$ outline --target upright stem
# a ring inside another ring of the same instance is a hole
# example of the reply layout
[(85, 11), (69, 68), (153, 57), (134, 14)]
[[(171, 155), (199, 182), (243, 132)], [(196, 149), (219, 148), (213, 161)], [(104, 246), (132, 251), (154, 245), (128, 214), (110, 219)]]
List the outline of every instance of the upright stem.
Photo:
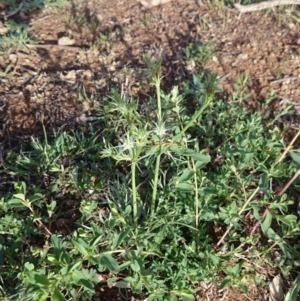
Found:
[(197, 176), (197, 172), (194, 160), (192, 158), (192, 163), (194, 175), (195, 198), (195, 211), (196, 219), (195, 223), (197, 230), (198, 228), (199, 211), (199, 202), (198, 189)]
[(151, 205), (151, 209), (150, 213), (153, 214), (154, 214), (155, 208), (156, 199), (157, 195), (157, 190), (158, 182), (159, 172), (160, 164), (161, 154), (161, 150), (159, 150), (159, 153), (156, 158), (155, 172), (154, 177), (153, 187), (152, 200)]
[(156, 75), (155, 82), (157, 98), (158, 115), (158, 122), (160, 123), (162, 119), (162, 115), (161, 100), (160, 84), (160, 80), (159, 75)]
[(206, 95), (205, 98), (205, 100), (202, 106), (194, 115), (187, 125), (181, 130), (180, 135), (182, 135), (190, 128), (203, 112), (206, 108), (208, 105), (210, 101), (210, 97)]
[(134, 226), (136, 229), (138, 224), (137, 207), (137, 198), (136, 181), (136, 162), (134, 161), (133, 160), (131, 166), (132, 184), (132, 189), (133, 207), (133, 218)]
[[(161, 146), (159, 149), (159, 152), (156, 158), (155, 170), (154, 177), (153, 187), (152, 196), (151, 206), (150, 211), (151, 215), (154, 214), (155, 208), (156, 199), (157, 195), (157, 190), (159, 173), (161, 157)], [(158, 118), (158, 123), (156, 124), (160, 125), (162, 120), (162, 114), (161, 101), (160, 84), (160, 80), (159, 75), (156, 75), (155, 82), (157, 98)]]

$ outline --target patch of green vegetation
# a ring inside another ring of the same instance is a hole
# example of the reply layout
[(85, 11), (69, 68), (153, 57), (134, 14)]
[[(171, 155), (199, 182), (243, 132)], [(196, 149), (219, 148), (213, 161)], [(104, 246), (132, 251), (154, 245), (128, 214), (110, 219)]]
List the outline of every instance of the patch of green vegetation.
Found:
[(190, 43), (184, 50), (185, 56), (185, 60), (189, 63), (193, 63), (198, 65), (203, 68), (210, 58), (215, 54), (216, 54), (214, 50), (214, 45), (213, 41), (208, 43), (203, 43), (199, 45), (193, 44), (195, 43)]
[[(287, 279), (294, 268), (286, 262), (293, 260), (295, 266), (299, 265), (299, 247), (288, 242), (300, 233), (299, 217), (289, 212), (294, 203), (291, 198), (299, 194), (299, 186), (292, 187), (292, 194), (274, 195), (274, 191), (283, 186), (299, 167), (298, 152), (292, 152), (293, 161), (281, 155), (286, 147), (274, 120), (264, 121), (263, 112), (248, 113), (243, 104), (247, 100), (246, 89), (249, 79), (243, 76), (236, 85), (232, 99), (227, 102), (218, 99), (220, 77), (202, 72), (194, 74), (190, 80), (166, 93), (161, 88), (161, 61), (154, 62), (145, 55), (146, 70), (145, 79), (155, 92), (147, 101), (147, 109), (135, 99), (112, 90), (99, 110), (97, 119), (90, 123), (87, 131), (68, 132), (62, 128), (49, 139), (44, 127), (44, 139), (32, 138), (30, 150), (19, 153), (9, 152), (0, 173), (14, 179), (11, 184), (7, 183), (7, 193), (0, 194), (0, 262), (1, 266), (0, 295), (4, 300), (89, 300), (94, 293), (94, 286), (105, 273), (108, 286), (119, 282), (129, 284), (134, 293), (147, 292), (147, 300), (194, 300), (195, 290), (200, 280), (208, 280), (222, 288), (229, 284), (247, 291), (244, 281), (265, 284), (257, 272), (258, 267), (266, 265), (279, 269)], [(65, 234), (57, 225), (67, 213), (63, 208), (68, 199), (73, 199), (76, 206), (77, 217)], [(249, 214), (252, 220), (261, 221), (261, 234), (250, 234), (243, 230), (249, 226)], [(214, 234), (209, 230), (215, 225), (229, 230), (226, 236), (216, 244)], [(190, 45), (188, 49), (202, 66), (207, 57)], [(299, 289), (298, 276), (288, 296), (296, 296)], [(260, 214), (267, 206), (270, 210), (264, 219)], [(275, 250), (280, 254), (280, 260), (275, 260), (272, 255)], [(260, 237), (266, 240), (262, 245)]]
[[(28, 50), (25, 44), (35, 44), (39, 42), (34, 38), (32, 38), (30, 34), (30, 26), (25, 23), (16, 23), (13, 19), (9, 19), (4, 23), (4, 27), (7, 29), (7, 33), (3, 35), (0, 35), (0, 54), (9, 53), (21, 49), (24, 51)], [(47, 6), (57, 8), (63, 5), (69, 1), (67, 0), (32, 0), (24, 1), (20, 4), (15, 1), (8, 0), (4, 0), (2, 4), (6, 6), (8, 11), (8, 17), (11, 13), (13, 17), (15, 13), (23, 12), (26, 13), (34, 10), (41, 9), (45, 8)]]

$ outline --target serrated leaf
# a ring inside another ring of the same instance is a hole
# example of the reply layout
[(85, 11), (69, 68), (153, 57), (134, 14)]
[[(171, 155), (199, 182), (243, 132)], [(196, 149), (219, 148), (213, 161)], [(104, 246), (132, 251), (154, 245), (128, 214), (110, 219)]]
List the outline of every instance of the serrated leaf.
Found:
[(176, 185), (176, 189), (183, 192), (190, 192), (194, 190), (193, 186), (191, 184), (187, 183), (179, 183)]
[(112, 256), (107, 254), (104, 254), (100, 256), (99, 264), (109, 269), (112, 273), (117, 274), (119, 272), (120, 268), (117, 262)]

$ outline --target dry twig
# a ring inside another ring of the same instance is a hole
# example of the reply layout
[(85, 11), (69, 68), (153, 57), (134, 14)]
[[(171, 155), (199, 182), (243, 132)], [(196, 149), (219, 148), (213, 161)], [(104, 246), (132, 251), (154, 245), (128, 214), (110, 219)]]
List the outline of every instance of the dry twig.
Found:
[(262, 10), (273, 7), (283, 5), (300, 5), (300, 0), (274, 0), (270, 1), (265, 1), (260, 3), (247, 5), (245, 6), (238, 3), (234, 4), (235, 8), (241, 13), (251, 12), (256, 11)]

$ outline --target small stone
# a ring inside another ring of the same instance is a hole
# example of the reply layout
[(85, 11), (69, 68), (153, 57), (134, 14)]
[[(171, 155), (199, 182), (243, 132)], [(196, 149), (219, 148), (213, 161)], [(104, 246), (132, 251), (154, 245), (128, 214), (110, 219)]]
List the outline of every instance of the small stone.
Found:
[(98, 12), (95, 16), (97, 20), (97, 21), (101, 23), (103, 20), (103, 16), (99, 13)]
[(70, 38), (66, 36), (59, 38), (58, 41), (58, 45), (64, 46), (68, 46), (73, 45), (75, 44), (75, 40)]
[(295, 24), (293, 23), (289, 23), (288, 26), (290, 29), (294, 29), (295, 28)]
[(17, 55), (15, 54), (10, 54), (9, 57), (10, 62), (13, 64), (15, 64), (17, 60)]
[(248, 58), (248, 54), (244, 53), (242, 53), (238, 55), (237, 58), (239, 60), (247, 60)]
[(300, 37), (297, 41), (297, 45), (300, 45)]
[(216, 56), (212, 56), (212, 60), (215, 62), (218, 62), (218, 58)]

